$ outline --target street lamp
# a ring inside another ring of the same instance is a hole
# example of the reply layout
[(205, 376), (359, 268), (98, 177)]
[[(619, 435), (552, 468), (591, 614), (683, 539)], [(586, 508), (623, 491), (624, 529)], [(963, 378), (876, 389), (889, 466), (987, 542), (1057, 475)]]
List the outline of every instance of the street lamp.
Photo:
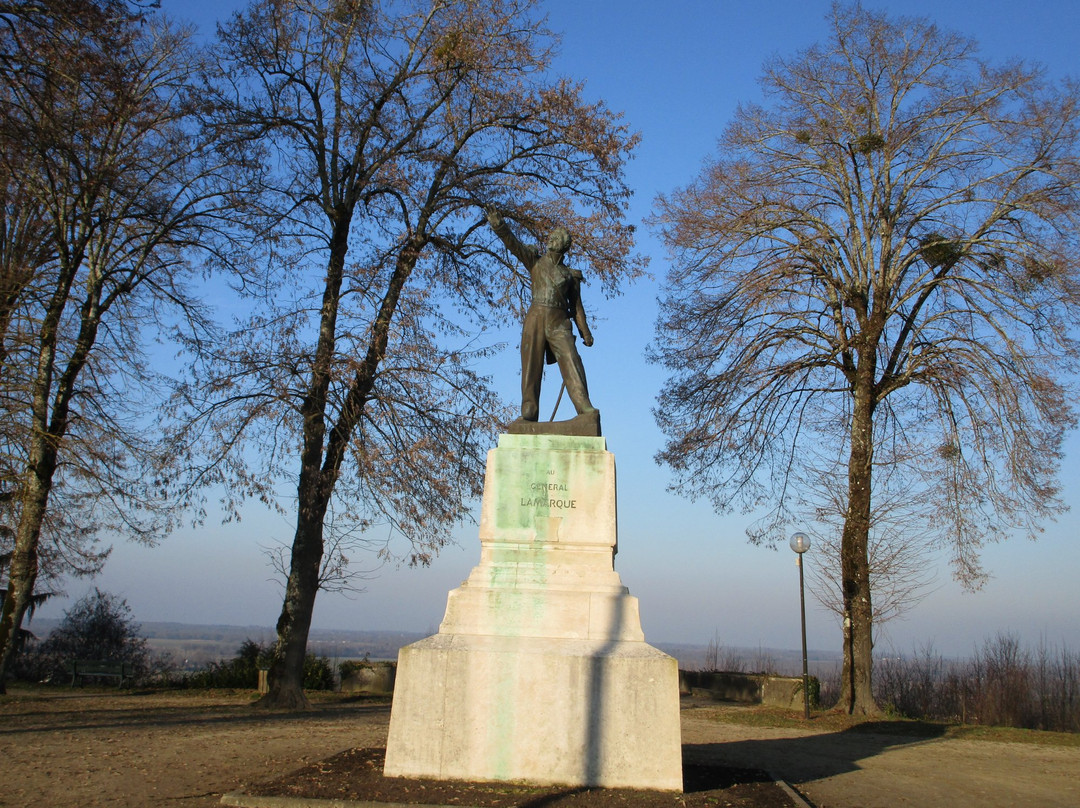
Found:
[(808, 681), (809, 683), (808, 670), (804, 585), (804, 579), (802, 559), (804, 553), (810, 549), (811, 544), (809, 536), (802, 532), (796, 532), (791, 537), (789, 543), (791, 548), (797, 555), (797, 566), (799, 570), (800, 609), (801, 617), (802, 653), (802, 674), (803, 686), (804, 718), (809, 721), (810, 715)]

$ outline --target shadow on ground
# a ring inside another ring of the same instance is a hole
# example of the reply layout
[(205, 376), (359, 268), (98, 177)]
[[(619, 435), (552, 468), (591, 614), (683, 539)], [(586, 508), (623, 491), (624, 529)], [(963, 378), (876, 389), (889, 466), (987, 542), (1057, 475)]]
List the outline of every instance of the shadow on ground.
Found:
[(684, 745), (684, 758), (687, 762), (738, 767), (757, 767), (775, 777), (797, 785), (858, 770), (861, 762), (894, 748), (933, 742), (944, 736), (945, 730), (943, 726), (906, 724), (894, 722), (867, 722), (838, 732), (808, 735), (797, 737)]
[[(221, 705), (176, 704), (171, 706), (140, 706), (136, 703), (120, 708), (107, 696), (101, 697), (101, 709), (85, 706), (86, 694), (79, 694), (82, 703), (77, 713), (64, 713), (63, 726), (66, 731), (93, 730), (117, 730), (177, 728), (187, 726), (203, 726), (252, 725), (267, 726), (305, 721), (315, 715), (324, 719), (353, 718), (364, 715), (388, 714), (390, 709), (389, 701), (363, 703), (342, 701), (326, 704), (316, 704), (310, 711), (269, 711), (256, 709), (251, 704)], [(9, 721), (0, 727), (0, 736), (40, 732), (55, 728), (58, 720), (58, 711), (43, 709), (21, 711), (17, 725)], [(51, 699), (57, 703), (62, 697)]]

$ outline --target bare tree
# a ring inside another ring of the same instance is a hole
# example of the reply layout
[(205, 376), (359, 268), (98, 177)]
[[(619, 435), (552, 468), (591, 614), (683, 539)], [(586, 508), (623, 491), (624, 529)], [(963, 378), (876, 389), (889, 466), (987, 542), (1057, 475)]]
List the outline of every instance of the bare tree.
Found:
[(40, 1), (32, 14), (4, 13), (0, 30), (0, 94), (5, 100), (0, 128), (5, 235), (3, 258), (3, 380), (0, 384), (0, 439), (2, 443), (5, 540), (11, 542), (7, 592), (0, 613), (0, 684), (11, 661), (13, 644), (40, 575), (96, 571), (107, 552), (96, 545), (98, 532), (109, 528), (148, 541), (170, 527), (173, 517), (153, 473), (160, 458), (148, 414), (158, 378), (141, 355), (141, 328), (199, 322), (202, 314), (185, 286), (188, 250), (201, 240), (200, 221), (208, 206), (188, 74), (196, 69), (185, 33), (118, 0)]
[(404, 2), (384, 5), (342, 0), (260, 0), (221, 27), (219, 93), (222, 139), (258, 172), (262, 193), (243, 199), (265, 249), (239, 282), (257, 313), (218, 345), (196, 345), (201, 360), (183, 403), (205, 430), (201, 460), (192, 467), (204, 482), (225, 484), (230, 505), (252, 495), (275, 504), (275, 484), (296, 480), (296, 523), (265, 705), (303, 707), (302, 667), (315, 597), (326, 572), (327, 547), (342, 546), (329, 530), (382, 524), (407, 540), (409, 561), (427, 564), (479, 494), (486, 451), (507, 412), (473, 365), (482, 354), (474, 328), (513, 307), (521, 281), (493, 249), (482, 206), (497, 203), (507, 216), (538, 233), (557, 220), (573, 232), (596, 277), (609, 289), (641, 270), (627, 259), (632, 229), (621, 222), (627, 193), (621, 167), (634, 141), (603, 106), (583, 104), (576, 86), (544, 79), (547, 41), (532, 17), (533, 2)]
[(676, 470), (678, 491), (710, 497), (717, 507), (770, 508), (749, 534), (754, 541), (774, 542), (799, 511), (798, 483), (805, 459), (824, 454), (841, 464), (843, 489), (839, 579), (843, 598), (844, 655), (841, 705), (851, 713), (873, 713), (871, 561), (869, 553), (877, 459), (899, 464), (922, 511), (921, 529), (949, 551), (955, 575), (968, 585), (980, 580), (979, 548), (1016, 530), (1033, 535), (1061, 506), (1055, 481), (1064, 433), (1075, 421), (1062, 379), (1074, 363), (1080, 214), (1076, 84), (1051, 85), (1037, 69), (1016, 62), (998, 68), (976, 58), (974, 42), (919, 19), (896, 19), (855, 6), (833, 6), (831, 39), (790, 59), (777, 58), (763, 72), (769, 106), (742, 106), (720, 142), (720, 150), (691, 185), (657, 201), (656, 221), (674, 254), (654, 354), (673, 374), (659, 400), (658, 421), (670, 439), (659, 458)]
[(707, 645), (703, 670), (711, 672), (727, 672), (738, 673), (745, 672), (746, 662), (742, 655), (737, 650), (724, 646), (720, 638), (718, 629)]

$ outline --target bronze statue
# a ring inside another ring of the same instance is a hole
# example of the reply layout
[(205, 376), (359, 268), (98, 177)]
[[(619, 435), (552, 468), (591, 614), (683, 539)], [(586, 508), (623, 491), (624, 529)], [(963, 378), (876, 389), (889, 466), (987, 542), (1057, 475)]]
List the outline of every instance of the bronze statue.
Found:
[(580, 294), (583, 277), (581, 271), (568, 268), (563, 259), (571, 244), (571, 237), (564, 228), (558, 227), (550, 234), (546, 251), (542, 253), (534, 247), (522, 244), (512, 232), (499, 211), (488, 207), (487, 218), (490, 225), (512, 254), (517, 257), (529, 272), (531, 283), (531, 302), (522, 327), (521, 348), (522, 371), (521, 384), (522, 394), (521, 417), (523, 421), (538, 421), (541, 382), (544, 363), (558, 363), (566, 390), (579, 415), (598, 412), (590, 402), (584, 369), (570, 324), (573, 319), (586, 346), (592, 346), (594, 341), (586, 320)]

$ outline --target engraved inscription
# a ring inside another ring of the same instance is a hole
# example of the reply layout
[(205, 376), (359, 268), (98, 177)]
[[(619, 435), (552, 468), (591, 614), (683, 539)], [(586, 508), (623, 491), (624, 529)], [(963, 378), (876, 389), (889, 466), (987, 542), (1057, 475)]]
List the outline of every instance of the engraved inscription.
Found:
[(522, 497), (519, 504), (523, 507), (530, 507), (537, 508), (544, 507), (561, 510), (568, 509), (576, 509), (577, 505), (577, 501), (573, 499), (534, 497)]
[[(552, 482), (547, 480), (543, 480), (529, 484), (530, 496), (520, 498), (520, 506), (527, 508), (546, 508), (556, 510), (567, 510), (576, 509), (578, 500), (568, 497), (568, 486), (564, 483)], [(548, 477), (555, 476), (555, 470), (548, 470)]]

